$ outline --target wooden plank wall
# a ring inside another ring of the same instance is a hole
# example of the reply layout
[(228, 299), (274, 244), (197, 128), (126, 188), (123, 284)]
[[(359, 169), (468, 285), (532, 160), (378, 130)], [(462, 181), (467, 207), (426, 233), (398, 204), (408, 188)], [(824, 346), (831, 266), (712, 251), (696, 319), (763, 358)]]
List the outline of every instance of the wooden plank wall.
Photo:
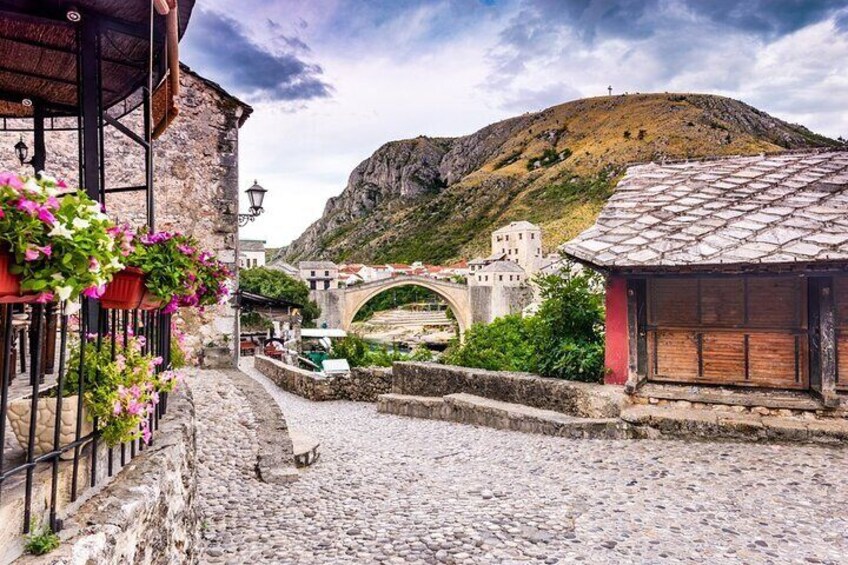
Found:
[(805, 389), (809, 386), (807, 353), (805, 281), (797, 277), (757, 277), (711, 278), (650, 278), (648, 291), (649, 373), (651, 380), (677, 382)]

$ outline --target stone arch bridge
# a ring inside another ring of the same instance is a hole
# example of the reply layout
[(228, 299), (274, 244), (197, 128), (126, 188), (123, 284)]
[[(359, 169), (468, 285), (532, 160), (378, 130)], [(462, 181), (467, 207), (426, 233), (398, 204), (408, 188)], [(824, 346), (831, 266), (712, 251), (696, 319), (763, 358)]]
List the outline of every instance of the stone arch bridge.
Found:
[(415, 275), (403, 275), (338, 289), (312, 291), (311, 296), (321, 307), (322, 314), (319, 321), (326, 322), (328, 326), (349, 330), (356, 315), (367, 302), (383, 292), (402, 286), (419, 286), (432, 291), (445, 300), (453, 312), (462, 335), (470, 326), (475, 321), (472, 310), (469, 286)]
[(314, 290), (310, 292), (310, 297), (318, 303), (322, 312), (318, 322), (327, 324), (327, 327), (349, 330), (357, 313), (367, 302), (381, 293), (402, 286), (419, 286), (432, 291), (444, 299), (453, 312), (458, 324), (461, 338), (472, 324), (478, 322), (489, 323), (496, 317), (511, 313), (519, 312), (529, 303), (533, 293), (524, 287), (504, 288), (485, 286), (473, 286), (413, 275), (402, 275), (394, 277), (338, 289)]

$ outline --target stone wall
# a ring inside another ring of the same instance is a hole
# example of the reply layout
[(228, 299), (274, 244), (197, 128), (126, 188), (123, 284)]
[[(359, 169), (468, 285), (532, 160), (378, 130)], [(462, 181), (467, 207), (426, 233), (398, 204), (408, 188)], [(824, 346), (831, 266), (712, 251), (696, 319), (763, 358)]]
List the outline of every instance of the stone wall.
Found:
[(505, 402), (519, 404), (589, 418), (603, 418), (618, 417), (624, 398), (620, 387), (569, 381), (542, 377), (527, 373), (501, 372), (428, 363), (394, 363), (392, 371), (392, 394), (438, 397), (459, 393), (465, 393)]
[[(183, 232), (197, 237), (203, 247), (236, 270), (237, 266), (239, 180), (238, 175), (238, 129), (252, 110), (212, 83), (185, 68), (181, 75), (181, 93), (178, 102), (180, 113), (161, 137), (154, 141), (155, 216), (157, 229)], [(142, 149), (112, 127), (107, 127), (105, 145), (106, 177), (107, 188), (142, 185), (144, 181), (144, 155)], [(195, 310), (182, 311), (178, 323), (187, 334), (188, 344), (196, 353), (201, 344), (235, 334), (234, 308), (226, 305), (207, 309), (202, 314)], [(45, 138), (47, 155), (46, 168), (50, 174), (67, 180), (73, 186), (78, 186), (78, 139), (75, 131), (46, 131)], [(106, 194), (107, 213), (118, 219), (140, 226), (146, 223), (144, 192)], [(20, 167), (11, 149), (20, 134), (0, 131), (0, 147), (7, 147), (10, 151), (0, 151), (0, 167), (32, 174), (31, 166)], [(134, 131), (141, 132), (141, 111), (136, 111), (120, 120)], [(33, 148), (32, 134), (24, 134), (24, 140)]]
[(333, 376), (324, 376), (262, 356), (255, 356), (255, 367), (283, 390), (314, 401), (345, 400), (368, 402), (376, 402), (378, 396), (390, 392), (392, 387), (392, 370), (388, 368), (371, 367), (361, 368), (353, 368), (349, 375)]
[(197, 562), (198, 517), (195, 505), (197, 486), (197, 463), (194, 407), (190, 392), (181, 392), (170, 396), (168, 416), (162, 420), (153, 445), (127, 465), (114, 480), (85, 502), (65, 520), (59, 548), (44, 556), (25, 556), (15, 562), (23, 565), (108, 564), (164, 564)]

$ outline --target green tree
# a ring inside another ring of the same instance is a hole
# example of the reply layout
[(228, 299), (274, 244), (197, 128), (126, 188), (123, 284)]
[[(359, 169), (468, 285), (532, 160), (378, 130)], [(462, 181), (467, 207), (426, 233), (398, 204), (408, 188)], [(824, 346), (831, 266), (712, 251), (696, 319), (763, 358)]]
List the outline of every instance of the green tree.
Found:
[[(536, 282), (540, 288), (543, 301), (537, 313), (531, 316), (512, 315), (497, 319), (489, 325), (476, 324), (468, 330), (463, 344), (453, 343), (443, 357), (444, 363), (493, 370), (536, 372), (544, 376), (591, 382), (601, 381), (604, 369), (603, 328), (604, 312), (602, 286), (598, 276), (587, 271), (563, 276), (552, 275), (538, 278)], [(571, 273), (570, 265), (566, 265), (563, 273)]]
[[(578, 273), (564, 276), (550, 275), (536, 280), (541, 290), (542, 303), (535, 317), (537, 322), (537, 332), (535, 344), (538, 358), (538, 371), (545, 376), (592, 382), (601, 380), (603, 376), (604, 351), (603, 342), (604, 297), (600, 278), (591, 271), (585, 270)], [(571, 266), (566, 264), (564, 272), (568, 273)]]
[(287, 300), (302, 305), (303, 325), (308, 327), (314, 324), (314, 320), (320, 316), (320, 309), (315, 301), (309, 300), (309, 287), (302, 281), (292, 277), (281, 271), (263, 267), (239, 270), (239, 285), (241, 290), (258, 294), (271, 298)]

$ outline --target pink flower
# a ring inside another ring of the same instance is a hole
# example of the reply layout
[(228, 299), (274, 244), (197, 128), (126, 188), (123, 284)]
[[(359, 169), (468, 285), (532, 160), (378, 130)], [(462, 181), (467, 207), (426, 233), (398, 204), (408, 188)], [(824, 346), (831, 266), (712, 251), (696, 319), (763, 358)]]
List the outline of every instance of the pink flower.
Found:
[(5, 213), (1, 208), (0, 210), (0, 218), (1, 218), (5, 217)]
[(45, 246), (35, 248), (37, 249), (46, 257), (50, 257), (52, 254), (52, 247), (51, 245), (47, 245)]
[(150, 431), (148, 427), (144, 427), (142, 434), (143, 441), (148, 445), (151, 443), (152, 436), (152, 432)]
[(163, 362), (163, 358), (160, 356), (156, 356), (158, 357), (153, 358), (152, 362), (154, 366), (158, 366), (162, 364)]
[(175, 295), (166, 306), (162, 309), (162, 313), (169, 314), (175, 312), (178, 308), (180, 301)]
[(113, 415), (120, 415), (122, 412), (122, 405), (120, 401), (116, 400), (113, 404)]
[(48, 208), (49, 209), (58, 209), (60, 206), (59, 200), (54, 196), (49, 196), (46, 201), (44, 207)]
[(20, 179), (17, 174), (10, 172), (0, 172), (0, 185), (9, 186), (15, 189), (19, 190), (23, 187), (23, 183)]
[(28, 248), (25, 252), (24, 257), (25, 261), (36, 261), (39, 257), (39, 251), (35, 248)]
[(155, 392), (155, 391), (151, 393), (151, 401), (153, 405), (154, 405), (158, 404), (160, 400), (158, 392)]
[(142, 413), (144, 408), (143, 404), (135, 400), (131, 400), (128, 405), (127, 412), (131, 415), (136, 416)]
[(38, 294), (36, 298), (36, 302), (42, 304), (50, 302), (54, 299), (54, 294), (51, 292), (43, 292)]
[(93, 257), (90, 257), (89, 264), (89, 269), (93, 271), (96, 271), (100, 269), (100, 265), (97, 259)]
[(25, 212), (33, 216), (37, 215), (40, 207), (37, 203), (31, 200), (25, 198), (21, 198), (16, 205), (17, 209)]
[(56, 220), (55, 216), (45, 207), (40, 207), (38, 210), (38, 218), (43, 222), (50, 225), (54, 224)]
[(136, 385), (138, 384), (134, 385), (129, 389), (129, 393), (131, 394), (133, 398), (137, 399), (141, 396), (142, 392), (142, 391), (138, 385)]
[(59, 188), (66, 188), (68, 187), (67, 183), (63, 180), (58, 180), (56, 186)]
[(101, 297), (105, 292), (105, 285), (93, 285), (83, 290), (82, 295), (91, 298), (96, 299)]

